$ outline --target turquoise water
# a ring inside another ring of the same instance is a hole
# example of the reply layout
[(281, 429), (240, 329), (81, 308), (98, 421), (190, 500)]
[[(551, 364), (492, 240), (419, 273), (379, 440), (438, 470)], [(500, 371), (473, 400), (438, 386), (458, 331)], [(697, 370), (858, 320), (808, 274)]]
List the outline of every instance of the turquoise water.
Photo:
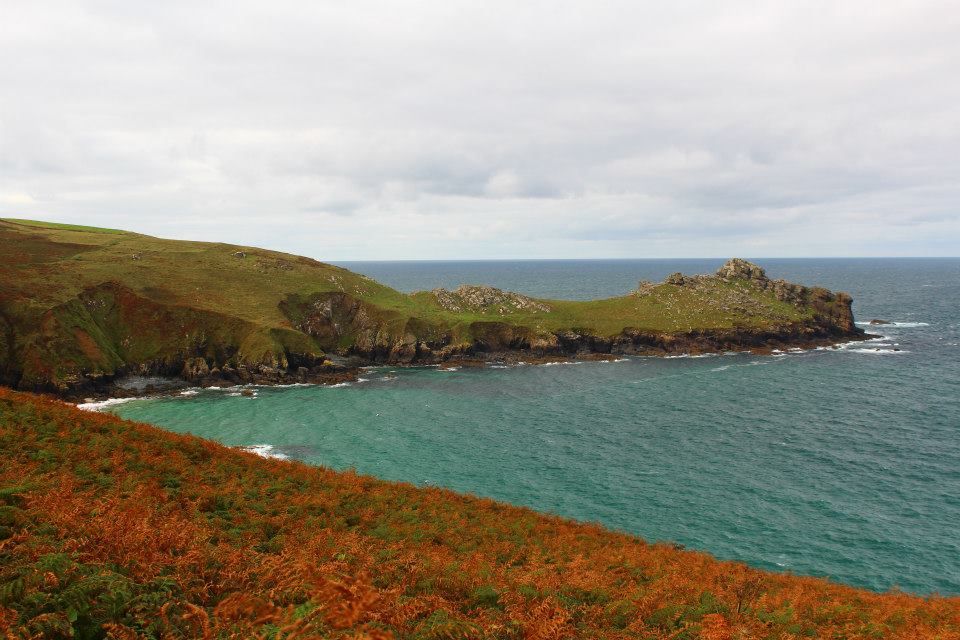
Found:
[[(879, 316), (900, 324), (875, 328), (885, 339), (844, 348), (771, 356), (733, 355), (698, 358), (631, 358), (618, 362), (455, 370), (375, 368), (364, 373), (362, 382), (336, 387), (258, 388), (253, 400), (227, 390), (205, 390), (177, 398), (141, 400), (111, 407), (120, 415), (236, 445), (266, 445), (261, 450), (335, 468), (352, 468), (384, 478), (440, 485), (630, 531), (651, 540), (670, 540), (763, 568), (829, 576), (846, 583), (882, 590), (895, 586), (920, 593), (960, 594), (960, 260), (764, 260), (769, 275), (851, 291), (859, 321)], [(655, 280), (672, 271), (709, 272), (721, 261), (662, 261), (463, 263), (354, 263), (346, 265), (403, 290), (480, 281), (544, 297), (586, 298), (625, 292), (640, 278)]]

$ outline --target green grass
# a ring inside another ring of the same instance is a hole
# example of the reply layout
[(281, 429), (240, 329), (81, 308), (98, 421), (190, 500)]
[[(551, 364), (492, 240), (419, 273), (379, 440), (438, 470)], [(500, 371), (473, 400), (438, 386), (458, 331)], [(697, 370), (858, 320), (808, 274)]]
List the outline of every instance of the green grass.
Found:
[(61, 223), (14, 218), (0, 218), (1, 221), (35, 227), (96, 233), (119, 234), (125, 234), (130, 233), (125, 231), (116, 229)]
[[(550, 311), (492, 307), (455, 312), (442, 307), (430, 291), (406, 295), (362, 275), (308, 258), (252, 247), (161, 239), (123, 231), (36, 221), (3, 219), (0, 223), (0, 336), (0, 371), (7, 379), (60, 380), (91, 372), (109, 374), (123, 363), (167, 362), (186, 355), (258, 363), (292, 351), (316, 353), (347, 349), (362, 342), (389, 345), (410, 340), (468, 345), (489, 331), (513, 331), (528, 337), (550, 337), (557, 332), (571, 330), (608, 338), (630, 329), (649, 332), (675, 333), (743, 328), (770, 329), (812, 318), (813, 309), (794, 306), (743, 283), (712, 280), (700, 287), (654, 286), (644, 295), (632, 294), (594, 301), (544, 300)], [(325, 338), (301, 334), (295, 325), (332, 294), (341, 294), (362, 307), (362, 311), (341, 319), (348, 328)]]

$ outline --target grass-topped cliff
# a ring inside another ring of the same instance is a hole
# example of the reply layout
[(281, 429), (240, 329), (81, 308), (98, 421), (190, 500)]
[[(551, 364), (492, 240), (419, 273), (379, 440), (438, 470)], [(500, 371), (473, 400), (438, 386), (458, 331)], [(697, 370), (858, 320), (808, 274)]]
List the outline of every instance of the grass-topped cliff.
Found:
[(764, 572), (666, 544), (649, 544), (633, 536), (435, 488), (421, 488), (284, 461), (268, 460), (191, 436), (178, 435), (104, 414), (88, 414), (62, 402), (0, 388), (0, 637), (12, 639), (69, 638), (290, 638), (540, 640), (571, 638), (726, 640), (815, 638), (948, 640), (960, 638), (960, 599), (922, 598), (900, 593), (877, 594), (816, 579)]
[(661, 284), (644, 283), (628, 295), (597, 301), (539, 300), (482, 286), (404, 294), (362, 276), (312, 259), (255, 248), (222, 244), (166, 240), (117, 230), (19, 220), (0, 220), (0, 382), (25, 389), (83, 392), (124, 373), (179, 375), (189, 379), (222, 378), (233, 381), (311, 379), (336, 369), (329, 356), (352, 355), (367, 361), (436, 363), (451, 359), (521, 353), (531, 356), (566, 356), (581, 353), (658, 353), (760, 347), (857, 337), (848, 296), (768, 279), (756, 265), (732, 260), (715, 275), (687, 277), (677, 274)]

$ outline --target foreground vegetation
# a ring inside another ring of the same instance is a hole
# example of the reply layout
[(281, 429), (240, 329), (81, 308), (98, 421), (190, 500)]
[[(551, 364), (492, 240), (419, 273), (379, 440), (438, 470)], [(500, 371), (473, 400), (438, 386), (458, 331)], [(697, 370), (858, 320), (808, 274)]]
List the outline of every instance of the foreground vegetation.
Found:
[(479, 286), (406, 295), (350, 271), (307, 258), (259, 249), (221, 244), (165, 240), (116, 230), (19, 220), (0, 220), (0, 383), (20, 389), (85, 394), (118, 376), (131, 373), (181, 376), (197, 383), (207, 376), (232, 382), (271, 382), (294, 376), (302, 380), (337, 368), (337, 356), (355, 356), (369, 361), (436, 363), (455, 358), (522, 351), (530, 355), (569, 355), (581, 352), (656, 353), (788, 345), (856, 337), (848, 296), (769, 280), (752, 264), (734, 261), (725, 276), (674, 277), (661, 284), (646, 283), (627, 295), (595, 301), (540, 300)]
[(430, 639), (679, 638), (721, 640), (756, 638), (885, 638), (960, 639), (960, 599), (922, 598), (901, 593), (875, 594), (818, 579), (768, 573), (664, 544), (649, 544), (632, 536), (434, 488), (421, 488), (282, 461), (264, 459), (194, 437), (178, 435), (28, 394), (0, 389), (0, 637), (9, 638), (407, 638)]

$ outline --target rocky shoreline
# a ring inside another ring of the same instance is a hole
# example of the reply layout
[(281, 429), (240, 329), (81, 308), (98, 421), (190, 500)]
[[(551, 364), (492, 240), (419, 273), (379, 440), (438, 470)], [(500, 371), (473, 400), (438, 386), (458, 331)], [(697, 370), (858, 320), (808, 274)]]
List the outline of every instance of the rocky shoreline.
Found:
[[(357, 274), (306, 258), (219, 244), (197, 245), (130, 235), (100, 246), (98, 234), (82, 238), (92, 245), (72, 245), (52, 232), (0, 223), (0, 237), (9, 247), (32, 246), (32, 253), (10, 263), (0, 291), (0, 384), (71, 400), (118, 398), (177, 391), (189, 387), (310, 384), (335, 384), (356, 380), (363, 366), (480, 366), (490, 363), (538, 363), (633, 356), (671, 356), (730, 352), (770, 353), (776, 350), (819, 347), (869, 338), (854, 322), (850, 295), (769, 278), (760, 266), (735, 257), (708, 275), (672, 274), (659, 284), (643, 281), (624, 295), (593, 301), (547, 300), (476, 284), (404, 294)], [(122, 242), (134, 257), (119, 264), (112, 252), (115, 242)], [(63, 259), (82, 246), (84, 260)]]
[(479, 368), (491, 365), (537, 365), (565, 362), (615, 360), (621, 357), (680, 357), (737, 352), (758, 355), (770, 355), (788, 350), (807, 350), (826, 347), (836, 347), (847, 342), (862, 341), (878, 337), (858, 330), (850, 332), (813, 331), (794, 328), (786, 333), (741, 331), (696, 332), (691, 334), (669, 334), (626, 332), (614, 338), (602, 339), (595, 336), (558, 335), (558, 342), (565, 350), (548, 351), (525, 349), (457, 352), (442, 358), (433, 353), (430, 358), (397, 360), (388, 358), (375, 359), (355, 353), (325, 361), (313, 367), (281, 368), (273, 366), (208, 368), (202, 358), (186, 359), (180, 374), (149, 373), (141, 366), (138, 371), (91, 380), (84, 387), (51, 394), (69, 402), (88, 403), (117, 399), (178, 394), (189, 388), (269, 386), (288, 386), (298, 384), (309, 384), (326, 386), (356, 381), (366, 368), (378, 366), (404, 367)]

